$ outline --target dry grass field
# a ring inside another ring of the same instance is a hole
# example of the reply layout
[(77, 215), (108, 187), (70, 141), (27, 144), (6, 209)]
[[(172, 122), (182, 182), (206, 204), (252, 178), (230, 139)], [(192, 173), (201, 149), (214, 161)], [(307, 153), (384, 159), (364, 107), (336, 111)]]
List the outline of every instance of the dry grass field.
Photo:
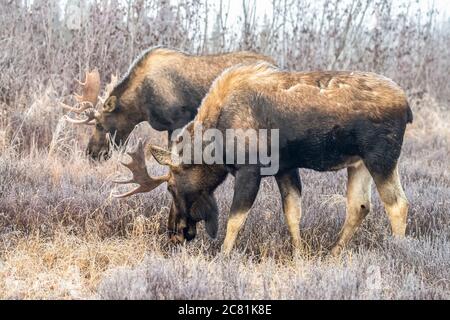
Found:
[[(49, 24), (52, 9), (38, 1), (29, 13), (14, 1), (0, 4), (0, 57), (0, 299), (450, 299), (450, 101), (448, 48), (450, 29), (424, 26), (425, 32), (410, 22), (409, 33), (387, 34), (391, 37), (405, 39), (395, 52), (383, 50), (387, 36), (372, 39), (380, 42), (378, 59), (375, 51), (361, 51), (344, 48), (339, 56), (326, 57), (327, 47), (316, 64), (310, 64), (314, 56), (306, 45), (295, 55), (263, 46), (261, 40), (249, 37), (247, 28), (236, 42), (272, 54), (288, 68), (353, 68), (378, 71), (394, 78), (408, 91), (415, 118), (414, 124), (408, 127), (400, 167), (404, 187), (411, 204), (406, 240), (392, 239), (387, 217), (375, 192), (373, 209), (347, 250), (339, 257), (331, 257), (328, 252), (345, 219), (345, 172), (323, 173), (301, 170), (304, 188), (301, 230), (305, 249), (295, 254), (291, 252), (288, 232), (281, 209), (279, 193), (273, 179), (264, 180), (259, 196), (231, 257), (223, 257), (220, 253), (234, 183), (230, 177), (216, 192), (220, 210), (220, 227), (218, 240), (210, 240), (202, 227), (196, 240), (181, 247), (171, 247), (165, 234), (170, 197), (163, 186), (151, 193), (119, 201), (110, 196), (115, 189), (112, 179), (127, 173), (118, 163), (124, 156), (117, 150), (106, 164), (91, 163), (83, 156), (90, 130), (66, 123), (58, 105), (76, 87), (72, 79), (79, 76), (87, 66), (99, 66), (104, 75), (116, 70), (124, 72), (131, 58), (143, 47), (156, 44), (166, 44), (199, 53), (207, 47), (196, 38), (177, 43), (183, 31), (175, 30), (172, 38), (139, 38), (145, 31), (145, 23), (137, 18), (133, 23), (144, 26), (142, 30), (134, 28), (136, 46), (128, 51), (119, 46), (121, 33), (109, 39), (98, 31), (108, 27), (103, 20), (76, 33), (68, 40)], [(146, 123), (133, 133), (133, 138), (150, 136), (153, 143), (165, 144), (166, 134), (153, 131)], [(300, 39), (282, 38), (271, 41), (310, 42), (312, 48), (316, 39), (305, 30)], [(148, 170), (155, 175), (163, 169), (148, 157)], [(76, 42), (77, 37), (83, 38), (93, 25), (98, 29), (87, 42)], [(198, 18), (186, 17), (185, 27), (193, 29)], [(362, 34), (349, 37), (351, 44), (359, 45)], [(332, 25), (325, 24), (322, 37), (328, 37)], [(222, 44), (218, 50), (241, 48), (235, 43), (229, 47)], [(29, 30), (35, 30), (35, 38), (26, 40)], [(400, 26), (401, 17), (389, 22)], [(70, 46), (58, 46), (65, 41), (72, 41)], [(358, 30), (356, 20), (351, 26)], [(93, 13), (91, 19), (101, 19)], [(122, 49), (128, 56), (119, 54)]]
[[(20, 155), (12, 145), (3, 145), (0, 163), (0, 225), (1, 231), (0, 298), (72, 298), (203, 299), (281, 299), (318, 298), (349, 299), (450, 298), (450, 174), (448, 168), (450, 129), (450, 110), (427, 96), (413, 101), (416, 123), (408, 129), (401, 165), (401, 171), (407, 195), (411, 201), (411, 212), (408, 222), (408, 238), (403, 241), (392, 240), (387, 219), (376, 195), (373, 211), (357, 234), (348, 251), (338, 259), (327, 256), (327, 249), (336, 237), (345, 216), (345, 173), (318, 173), (302, 170), (304, 186), (302, 233), (306, 249), (295, 256), (291, 255), (288, 233), (281, 210), (278, 190), (272, 179), (265, 180), (257, 202), (239, 239), (236, 253), (230, 258), (221, 257), (220, 250), (233, 187), (231, 179), (216, 191), (221, 213), (219, 239), (211, 241), (202, 229), (197, 240), (182, 247), (170, 247), (165, 232), (169, 199), (164, 187), (152, 193), (123, 201), (113, 199), (110, 192), (115, 189), (110, 180), (123, 170), (118, 164), (119, 152), (104, 165), (91, 164), (83, 155), (84, 134), (62, 122), (57, 127), (62, 133), (46, 151), (32, 148), (24, 155)], [(45, 94), (35, 107), (41, 112), (52, 112), (55, 102)], [(381, 270), (381, 287), (371, 288), (370, 273), (374, 268)], [(39, 121), (41, 114), (30, 109), (28, 122)], [(147, 136), (151, 130), (143, 124), (136, 136)], [(162, 169), (153, 162), (149, 162), (149, 171), (157, 173)], [(157, 141), (157, 132), (151, 132)], [(161, 144), (165, 137), (159, 134)]]

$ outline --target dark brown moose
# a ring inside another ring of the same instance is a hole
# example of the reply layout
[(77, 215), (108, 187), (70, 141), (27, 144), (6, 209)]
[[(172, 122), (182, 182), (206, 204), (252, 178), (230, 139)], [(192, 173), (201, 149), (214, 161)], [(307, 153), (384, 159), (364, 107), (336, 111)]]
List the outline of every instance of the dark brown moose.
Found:
[(184, 126), (195, 117), (202, 100), (213, 82), (225, 69), (241, 63), (254, 63), (258, 61), (266, 61), (273, 63), (272, 58), (251, 52), (239, 52), (223, 54), (198, 56), (187, 54), (177, 50), (158, 47), (146, 50), (133, 64), (122, 80), (109, 89), (104, 99), (98, 99), (100, 92), (100, 76), (98, 71), (87, 73), (85, 82), (79, 84), (83, 85), (83, 95), (76, 96), (78, 107), (63, 105), (65, 109), (83, 116), (81, 119), (69, 119), (72, 123), (94, 125), (94, 130), (85, 153), (95, 160), (108, 158), (109, 150), (109, 144), (108, 135), (112, 137), (116, 145), (123, 144), (136, 125), (147, 120), (153, 128), (159, 131), (168, 131), (170, 136), (171, 132)]

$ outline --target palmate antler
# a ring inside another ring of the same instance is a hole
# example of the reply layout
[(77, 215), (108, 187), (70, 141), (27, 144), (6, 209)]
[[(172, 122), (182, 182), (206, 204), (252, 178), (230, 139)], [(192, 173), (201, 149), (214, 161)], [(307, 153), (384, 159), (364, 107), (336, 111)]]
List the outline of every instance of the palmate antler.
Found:
[(122, 180), (113, 181), (114, 183), (121, 184), (138, 184), (138, 187), (126, 193), (117, 195), (112, 195), (116, 198), (124, 198), (129, 197), (136, 194), (149, 192), (153, 190), (159, 186), (163, 183), (168, 181), (169, 176), (163, 176), (154, 178), (149, 175), (146, 166), (145, 159), (144, 144), (141, 138), (134, 151), (126, 153), (131, 157), (132, 161), (129, 163), (120, 162), (130, 170), (132, 174), (132, 178), (124, 181)]
[(85, 119), (73, 119), (67, 116), (66, 115), (66, 120), (72, 123), (76, 124), (80, 124), (95, 125), (95, 120), (99, 113), (95, 109), (99, 100), (100, 88), (100, 75), (97, 69), (86, 73), (86, 77), (84, 82), (76, 81), (83, 87), (82, 91), (82, 95), (74, 94), (75, 98), (77, 101), (77, 107), (72, 107), (65, 104), (61, 103), (62, 107), (66, 110), (81, 115), (85, 115)]

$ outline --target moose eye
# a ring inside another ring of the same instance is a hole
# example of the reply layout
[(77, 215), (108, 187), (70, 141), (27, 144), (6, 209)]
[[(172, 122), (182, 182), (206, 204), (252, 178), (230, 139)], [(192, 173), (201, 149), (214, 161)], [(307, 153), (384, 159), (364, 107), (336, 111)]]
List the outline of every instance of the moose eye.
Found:
[(103, 131), (104, 127), (103, 129), (103, 126), (99, 123), (96, 124), (96, 129), (100, 131)]

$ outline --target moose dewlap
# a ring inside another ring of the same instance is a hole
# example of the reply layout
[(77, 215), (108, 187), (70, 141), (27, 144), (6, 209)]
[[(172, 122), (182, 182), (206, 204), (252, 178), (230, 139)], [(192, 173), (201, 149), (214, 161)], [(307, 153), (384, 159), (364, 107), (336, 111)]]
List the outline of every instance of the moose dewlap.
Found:
[[(234, 67), (224, 72), (214, 83), (204, 100), (194, 121), (183, 128), (192, 135), (196, 127), (201, 126), (204, 130), (215, 129), (224, 133), (229, 129), (279, 130), (279, 169), (274, 175), (282, 197), (283, 209), (294, 247), (299, 247), (301, 242), (299, 227), (301, 212), (301, 181), (298, 168), (305, 168), (322, 171), (348, 170), (347, 206), (347, 217), (338, 240), (332, 251), (335, 255), (345, 247), (370, 210), (371, 185), (374, 181), (389, 217), (394, 235), (401, 237), (405, 235), (408, 205), (398, 174), (398, 163), (406, 127), (414, 119), (404, 91), (391, 80), (377, 74), (362, 72), (285, 72), (264, 62), (254, 65)], [(159, 185), (166, 182), (173, 199), (169, 216), (168, 230), (174, 242), (194, 239), (198, 222), (205, 221), (208, 233), (214, 237), (217, 233), (218, 209), (212, 192), (231, 174), (235, 176), (235, 189), (223, 249), (226, 254), (232, 250), (239, 231), (244, 224), (258, 192), (261, 180), (261, 164), (230, 163), (225, 161), (221, 164), (190, 164), (174, 162), (174, 158), (182, 156), (157, 147), (150, 146), (152, 154), (160, 164), (170, 167), (168, 176), (153, 178), (146, 173), (143, 146), (140, 142), (137, 149), (132, 155), (133, 162), (128, 166), (133, 173), (132, 182), (139, 183), (139, 188), (122, 196), (151, 191)]]

